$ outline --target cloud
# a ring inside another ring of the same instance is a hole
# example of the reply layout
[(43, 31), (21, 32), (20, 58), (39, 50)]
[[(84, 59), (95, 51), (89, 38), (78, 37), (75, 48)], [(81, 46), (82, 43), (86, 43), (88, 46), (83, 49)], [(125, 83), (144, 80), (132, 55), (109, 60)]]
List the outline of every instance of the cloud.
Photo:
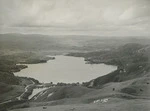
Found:
[[(148, 30), (149, 32), (150, 19), (149, 21), (150, 15), (150, 1), (148, 0), (0, 0), (0, 31), (3, 32), (14, 31), (18, 31), (17, 28), (22, 28), (22, 32), (27, 33), (36, 33), (36, 31), (41, 33), (45, 33), (59, 31), (61, 30), (66, 32), (69, 31), (77, 31), (86, 33), (86, 31), (92, 31), (98, 34), (116, 34), (120, 34), (120, 35), (128, 33), (130, 35), (134, 35), (135, 32), (138, 35), (149, 35)], [(139, 31), (140, 28), (140, 33)]]

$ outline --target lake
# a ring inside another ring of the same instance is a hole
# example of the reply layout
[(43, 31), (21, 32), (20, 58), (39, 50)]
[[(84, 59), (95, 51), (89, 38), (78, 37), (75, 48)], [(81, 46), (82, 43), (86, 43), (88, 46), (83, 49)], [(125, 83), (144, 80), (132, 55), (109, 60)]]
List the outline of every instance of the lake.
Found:
[(34, 78), (40, 81), (41, 82), (47, 83), (50, 82), (56, 83), (59, 82), (71, 83), (80, 82), (86, 82), (88, 81), (96, 78), (107, 74), (111, 72), (116, 70), (117, 68), (116, 66), (101, 64), (86, 64), (84, 60), (84, 58), (80, 57), (75, 57), (59, 55), (60, 56), (55, 56), (55, 58), (54, 60), (50, 60), (46, 63), (34, 64), (25, 64), (28, 65), (28, 68), (24, 69), (19, 72), (15, 73), (15, 75), (19, 76), (30, 77)]

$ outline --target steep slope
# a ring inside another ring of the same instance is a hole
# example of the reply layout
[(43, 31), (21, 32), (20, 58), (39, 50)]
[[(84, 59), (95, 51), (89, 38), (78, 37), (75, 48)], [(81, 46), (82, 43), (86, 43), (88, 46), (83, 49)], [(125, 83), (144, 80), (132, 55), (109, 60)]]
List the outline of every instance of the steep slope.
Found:
[(58, 87), (60, 86), (53, 88), (51, 88), (49, 89), (42, 92), (41, 92), (33, 97), (32, 100), (37, 102), (44, 101), (50, 101), (59, 100), (67, 98), (77, 98), (82, 96), (83, 95), (92, 91), (94, 91), (94, 89), (90, 89), (85, 87), (79, 86), (66, 86)]

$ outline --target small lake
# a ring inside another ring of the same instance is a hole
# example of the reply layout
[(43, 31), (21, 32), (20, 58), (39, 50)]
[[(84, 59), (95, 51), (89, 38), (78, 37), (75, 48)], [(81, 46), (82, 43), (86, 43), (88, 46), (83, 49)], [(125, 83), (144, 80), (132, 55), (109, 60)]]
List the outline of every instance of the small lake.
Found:
[(59, 55), (60, 56), (55, 56), (55, 58), (54, 60), (50, 60), (46, 63), (34, 64), (28, 64), (28, 68), (24, 69), (19, 72), (15, 73), (15, 75), (19, 76), (30, 77), (34, 78), (40, 81), (41, 82), (47, 83), (50, 82), (56, 83), (59, 82), (71, 83), (76, 82), (85, 82), (96, 78), (107, 74), (111, 72), (116, 70), (117, 68), (116, 66), (101, 64), (86, 64), (84, 60), (84, 58), (80, 57), (75, 57)]

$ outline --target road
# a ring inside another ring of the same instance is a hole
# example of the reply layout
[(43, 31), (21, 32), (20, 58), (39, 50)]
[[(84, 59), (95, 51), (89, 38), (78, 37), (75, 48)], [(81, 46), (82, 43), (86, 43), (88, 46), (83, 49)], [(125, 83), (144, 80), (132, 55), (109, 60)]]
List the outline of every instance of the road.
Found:
[[(27, 92), (29, 87), (36, 84), (35, 83), (35, 82), (31, 80), (32, 84), (26, 86), (25, 89), (25, 91), (19, 96), (15, 98), (18, 100), (22, 100), (23, 95)], [(0, 103), (0, 105), (1, 105), (12, 102), (14, 99), (11, 99)]]
[(35, 81), (34, 83), (31, 79), (32, 84), (28, 85), (25, 87), (25, 91), (18, 97), (17, 96), (17, 100), (21, 100), (23, 96), (28, 90), (29, 87), (33, 85), (35, 85)]

